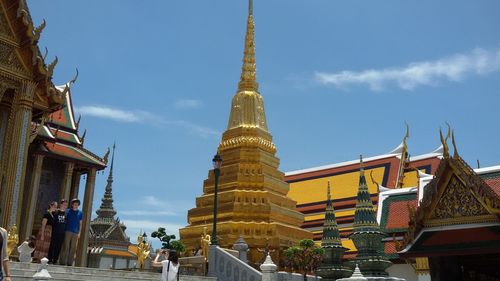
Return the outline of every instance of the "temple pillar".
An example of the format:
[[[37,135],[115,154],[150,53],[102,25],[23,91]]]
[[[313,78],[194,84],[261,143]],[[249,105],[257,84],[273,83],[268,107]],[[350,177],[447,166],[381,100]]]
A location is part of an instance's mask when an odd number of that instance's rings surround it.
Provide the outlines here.
[[[64,199],[71,200],[70,196],[70,192],[72,187],[72,180],[74,167],[74,163],[72,162],[65,162],[64,164],[65,166],[63,178],[60,191],[60,199]]]
[[[431,276],[430,272],[429,261],[427,257],[419,257],[421,258],[416,258],[415,269],[415,271],[417,275],[418,281],[431,281]]]
[[[33,99],[37,84],[30,81],[24,81],[20,87],[20,91],[16,91],[14,98],[13,109],[13,119],[6,135],[11,139],[7,144],[10,150],[7,157],[3,162],[5,163],[2,187],[2,196],[7,200],[3,200],[2,205],[3,214],[2,224],[9,228],[15,225],[19,225],[21,213],[19,210],[22,203],[24,180],[28,152],[30,127],[32,119],[32,109]]]
[[[7,105],[7,103],[2,102],[0,106],[0,163],[1,163],[3,156],[4,147],[5,141],[4,142],[7,129],[8,122],[10,109],[10,106]],[[4,94],[7,89],[7,85],[0,84],[0,102],[2,101]]]
[[[5,97],[5,90],[0,89],[0,91],[3,91],[2,98],[0,105],[0,194],[3,194],[0,197],[0,208],[2,208],[2,213],[0,216],[0,225],[6,226],[7,222],[8,216],[4,207],[10,199],[7,195],[5,184],[5,177],[7,166],[8,157],[10,150],[10,135],[9,133],[13,126],[12,127],[13,112],[14,112],[12,103],[11,99],[9,102]]]
[[[80,238],[78,242],[76,262],[76,266],[86,267],[87,264],[88,246],[90,223],[94,193],[96,174],[96,168],[90,168],[88,173],[87,178],[84,197],[82,210],[83,214],[83,219],[82,228],[80,234]]]
[[[70,194],[68,200],[70,200],[74,198],[78,198],[80,182],[81,178],[81,172],[74,169],[73,170],[73,175],[71,189]]]
[[[28,192],[29,192],[26,207],[26,212],[23,220],[26,224],[20,227],[20,234],[25,235],[20,237],[23,239],[29,237],[32,233],[35,214],[37,202],[43,163],[44,155],[36,154],[34,156],[33,170],[31,178]]]

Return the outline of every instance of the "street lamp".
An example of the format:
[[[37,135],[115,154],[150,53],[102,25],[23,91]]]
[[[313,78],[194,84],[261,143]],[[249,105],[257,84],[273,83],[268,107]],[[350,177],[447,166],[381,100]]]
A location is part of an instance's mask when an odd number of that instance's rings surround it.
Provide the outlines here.
[[[222,163],[222,159],[218,152],[214,157],[212,161],[213,161],[214,173],[215,178],[214,181],[214,200],[213,221],[213,228],[211,240],[211,245],[216,245],[218,244],[217,239],[217,233],[216,229],[217,221],[217,205],[218,201],[217,197],[218,193],[218,180],[220,173],[220,168]]]

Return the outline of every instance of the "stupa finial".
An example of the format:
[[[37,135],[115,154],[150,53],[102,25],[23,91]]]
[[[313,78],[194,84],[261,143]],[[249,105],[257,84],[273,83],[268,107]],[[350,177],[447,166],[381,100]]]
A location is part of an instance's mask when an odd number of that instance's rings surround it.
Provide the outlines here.
[[[256,80],[256,71],[255,48],[254,26],[253,11],[253,0],[249,0],[249,6],[247,23],[247,27],[245,39],[244,55],[243,62],[242,71],[238,88],[238,91],[258,91],[258,84]]]

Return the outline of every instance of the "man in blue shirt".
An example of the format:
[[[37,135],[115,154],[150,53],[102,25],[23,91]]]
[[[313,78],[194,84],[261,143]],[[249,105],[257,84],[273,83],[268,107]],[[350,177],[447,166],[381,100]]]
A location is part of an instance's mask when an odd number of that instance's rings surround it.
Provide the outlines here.
[[[82,225],[83,214],[78,208],[80,204],[80,200],[74,198],[70,204],[71,208],[66,210],[66,228],[63,245],[62,249],[60,254],[59,261],[61,265],[65,265],[72,266],[75,257],[78,239],[80,238],[80,233]]]

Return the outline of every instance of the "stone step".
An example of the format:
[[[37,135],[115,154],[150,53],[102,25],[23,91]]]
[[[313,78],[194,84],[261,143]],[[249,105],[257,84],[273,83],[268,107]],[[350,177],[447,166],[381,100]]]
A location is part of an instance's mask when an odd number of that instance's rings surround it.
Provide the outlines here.
[[[157,281],[161,279],[161,275],[158,273],[132,271],[118,270],[110,270],[90,268],[75,267],[54,265],[49,265],[48,270],[54,281],[67,281],[71,280],[78,281],[116,281],[120,280],[125,281]],[[38,270],[39,264],[27,263],[11,262],[10,264],[12,279],[18,281],[32,280],[32,276]],[[184,276],[180,275],[180,281],[215,281],[216,278],[205,277],[201,276]]]

